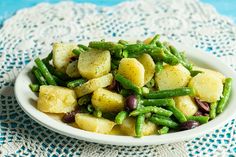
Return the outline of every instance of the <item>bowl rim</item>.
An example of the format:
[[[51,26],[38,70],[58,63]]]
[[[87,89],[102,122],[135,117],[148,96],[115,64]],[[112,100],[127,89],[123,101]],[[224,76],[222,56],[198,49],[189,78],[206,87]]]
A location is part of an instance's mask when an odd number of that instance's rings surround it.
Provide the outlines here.
[[[34,120],[41,125],[51,130],[60,134],[75,138],[81,140],[98,143],[104,144],[119,145],[134,146],[147,145],[154,145],[171,143],[183,141],[192,139],[200,136],[210,132],[224,125],[236,115],[236,109],[233,105],[236,101],[236,97],[235,93],[236,87],[236,81],[233,81],[232,91],[231,96],[229,102],[224,111],[213,120],[205,124],[193,129],[184,131],[170,133],[162,135],[155,135],[145,136],[141,138],[137,138],[129,136],[115,135],[110,135],[95,133],[76,128],[68,125],[62,122],[60,122],[50,117],[46,114],[36,109],[32,103],[31,99],[35,99],[36,97],[33,92],[32,93],[28,87],[29,82],[30,84],[30,79],[28,74],[32,67],[34,62],[32,60],[18,75],[14,87],[14,92],[18,103],[23,110],[30,118]],[[203,62],[218,70],[227,76],[227,77],[236,78],[236,74],[234,70],[221,61],[216,57],[199,49],[186,45],[167,40],[172,44],[178,49],[184,50],[188,50],[186,54],[188,57],[193,58],[199,59]],[[118,38],[113,38],[108,40],[114,41]],[[84,41],[81,43],[86,43],[89,41]]]

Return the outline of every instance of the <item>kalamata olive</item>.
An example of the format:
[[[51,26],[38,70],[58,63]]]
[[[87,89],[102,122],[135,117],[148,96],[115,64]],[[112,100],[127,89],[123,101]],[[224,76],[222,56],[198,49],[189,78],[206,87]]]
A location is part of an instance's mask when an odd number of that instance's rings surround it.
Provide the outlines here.
[[[115,79],[113,79],[112,84],[107,87],[108,90],[112,90],[116,89],[117,83]]]
[[[70,123],[75,122],[75,115],[80,112],[79,111],[78,109],[67,113],[63,116],[62,121],[66,123]]]
[[[202,116],[204,114],[200,111],[198,111],[193,115],[196,116]]]
[[[192,129],[199,126],[201,124],[199,122],[191,120],[188,121],[180,124],[180,130],[187,130]]]
[[[200,109],[205,112],[209,112],[210,111],[209,104],[210,103],[205,102],[200,100],[199,98],[195,97],[195,99],[194,97],[195,101]]]
[[[126,104],[126,109],[129,111],[131,111],[137,108],[137,99],[135,95],[131,95],[127,97],[126,99],[126,103],[125,106]]]

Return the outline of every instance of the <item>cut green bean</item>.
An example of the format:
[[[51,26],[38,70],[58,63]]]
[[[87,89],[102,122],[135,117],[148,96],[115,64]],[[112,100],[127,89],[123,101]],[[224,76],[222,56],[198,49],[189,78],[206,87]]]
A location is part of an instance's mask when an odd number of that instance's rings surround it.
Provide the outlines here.
[[[154,117],[156,117],[161,119],[172,120],[170,117],[168,117],[156,114],[151,115]]]
[[[136,137],[141,137],[142,136],[142,132],[145,119],[145,116],[143,115],[139,115],[136,119],[135,125],[135,129]]]
[[[81,44],[76,45],[80,48],[81,48],[85,51],[88,51],[89,49],[90,48],[82,44]]]
[[[122,51],[124,47],[124,45],[118,44],[112,42],[98,41],[93,41],[89,43],[89,47],[96,49],[103,50],[108,50],[112,53],[110,54],[120,54]]]
[[[34,66],[32,69],[32,71],[34,75],[38,81],[40,85],[47,85],[47,83],[44,77],[38,68]]]
[[[42,59],[43,62],[45,62],[49,63],[50,61],[51,59],[52,61],[53,53],[51,51],[46,58]]]
[[[129,42],[124,40],[120,40],[119,39],[118,44],[124,45],[128,45],[129,43]]]
[[[129,89],[133,91],[137,94],[142,94],[142,92],[140,88],[135,85],[129,80],[125,78],[125,77],[120,74],[116,74],[115,76],[115,80],[117,80],[124,88]]]
[[[70,88],[74,88],[78,86],[80,86],[86,82],[86,80],[84,79],[76,79],[78,80],[74,80],[72,81],[67,83],[67,87]]]
[[[186,118],[189,120],[193,120],[199,122],[201,124],[207,123],[209,119],[209,117],[207,116],[190,116]]]
[[[56,76],[52,75],[52,76],[58,85],[66,87],[66,82],[62,80]]]
[[[148,94],[149,92],[149,88],[145,87],[143,87],[141,88],[142,94]]]
[[[150,113],[155,113],[159,115],[170,117],[173,113],[172,112],[162,108],[154,106],[148,106],[146,107],[142,107],[133,111],[128,115],[131,116],[137,116],[143,114],[148,113],[152,112]]]
[[[123,96],[125,97],[129,96],[132,92],[129,90],[125,89],[121,89],[119,93]]]
[[[154,36],[152,40],[151,40],[149,44],[151,45],[155,45],[158,40],[160,39],[160,35],[158,34]]]
[[[223,96],[220,100],[217,107],[217,114],[219,114],[219,113],[223,112],[223,110],[227,103],[230,95],[231,94],[232,82],[232,78],[226,78],[225,81],[223,91]]]
[[[179,96],[189,95],[193,96],[191,95],[195,95],[195,92],[193,88],[189,87],[181,87],[183,88],[179,88],[168,90],[152,91],[147,94],[144,94],[144,97],[147,98],[152,98],[156,99],[163,98],[167,98]]]
[[[154,123],[158,125],[166,126],[170,128],[177,129],[179,125],[177,125],[179,124],[171,120],[163,119],[156,117],[152,116],[149,120]]]
[[[81,106],[89,104],[91,101],[91,96],[89,95],[85,95],[79,98],[77,103],[79,103],[77,104]]]
[[[93,113],[94,116],[100,118],[102,117],[102,112],[99,110],[94,110]]]
[[[78,56],[83,52],[85,51],[81,48],[75,48],[77,49],[73,49],[72,52],[73,53]]]
[[[170,52],[178,58],[181,59],[181,56],[177,49],[173,46],[171,45],[169,45]]]
[[[115,118],[115,122],[118,124],[122,124],[125,119],[127,118],[128,114],[128,112],[126,111],[120,111]]]
[[[52,65],[47,62],[44,61],[44,63],[46,66],[49,72],[53,75],[54,75],[60,79],[64,81],[66,81],[70,79],[70,77],[66,74],[62,72],[56,70]]]
[[[162,135],[163,134],[167,134],[169,130],[169,127],[165,126],[163,127],[159,130],[158,129],[158,134]]]
[[[151,79],[145,86],[149,88],[151,88],[155,86],[155,80],[153,79]]]
[[[156,62],[155,67],[155,72],[159,73],[160,72],[162,71],[163,67],[163,62]]]
[[[38,92],[40,87],[40,85],[38,84],[29,84],[29,86],[31,90],[31,91],[36,92]]]
[[[209,115],[210,119],[214,119],[216,116],[217,102],[213,102],[215,103],[211,103],[210,106],[210,110]]]
[[[42,59],[41,61],[38,57],[37,59],[36,57],[35,62],[39,69],[42,74],[46,80],[49,85],[57,85],[56,82],[50,73],[45,65],[42,61]]]
[[[172,111],[173,114],[180,123],[186,122],[187,120],[187,119],[183,113],[177,108],[173,106],[169,106],[166,108],[170,110],[171,111]]]
[[[192,77],[196,76],[198,74],[203,72],[201,71],[195,70],[191,70],[193,71],[190,71]]]
[[[94,109],[94,108],[90,103],[87,107],[87,110],[89,113],[93,113]]]
[[[162,107],[169,106],[173,106],[175,105],[175,101],[171,98],[167,98],[169,99],[142,99],[140,100],[140,104],[142,104],[144,106],[151,106]]]

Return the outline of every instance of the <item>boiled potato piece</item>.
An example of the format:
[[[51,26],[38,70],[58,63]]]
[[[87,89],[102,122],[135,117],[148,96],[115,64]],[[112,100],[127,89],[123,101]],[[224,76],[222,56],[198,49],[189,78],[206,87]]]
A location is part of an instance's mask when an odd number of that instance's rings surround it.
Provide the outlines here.
[[[144,79],[145,71],[143,66],[137,59],[133,58],[125,58],[121,59],[118,70],[118,74],[119,73],[131,81],[132,81],[132,83],[139,87],[145,86],[144,85]]]
[[[46,85],[42,85],[44,86],[40,86],[39,95],[39,97],[37,103],[37,107],[40,111],[44,112],[55,113],[64,113],[68,112],[73,111],[77,103],[75,91],[64,87],[54,86]]]
[[[103,112],[118,112],[123,110],[124,108],[124,97],[121,95],[117,93],[112,92],[106,89],[100,88],[95,91],[94,92],[91,99],[93,107],[100,110]]]
[[[176,88],[185,87],[188,83],[190,79],[191,78],[190,73],[187,69],[180,64],[179,64],[175,66],[165,65],[162,71],[155,75],[155,82],[160,90],[174,89]]]
[[[174,98],[176,105],[176,107],[181,111],[182,111],[185,116],[191,116],[195,114],[198,111],[198,107],[197,106],[190,96],[178,96],[180,97],[176,97]]]
[[[101,88],[111,85],[113,80],[113,75],[109,73],[110,74],[105,75],[101,77],[92,79],[88,81],[80,86],[74,88],[75,91],[78,97],[84,96],[85,95],[91,93],[99,88]]]
[[[144,84],[148,83],[153,77],[155,72],[155,64],[152,58],[149,54],[143,53],[145,54],[143,54],[137,58],[139,62],[143,65],[145,70],[144,79]]]
[[[202,72],[215,75],[215,77],[217,77],[221,79],[223,83],[224,83],[224,82],[226,78],[222,73],[209,69],[199,67],[195,66],[194,65],[193,70],[202,71]]]
[[[209,102],[209,103],[218,101],[222,95],[223,88],[223,84],[221,79],[212,74],[206,73],[201,73],[192,78],[189,84],[189,86],[194,88],[196,92],[196,96],[197,96],[203,101]]]
[[[111,69],[111,56],[109,51],[90,50],[90,51],[82,53],[80,55],[78,63],[78,67],[80,74],[84,77],[88,79],[96,78],[104,75],[109,73]]]
[[[76,56],[73,52],[72,54],[72,50],[77,48],[77,44],[73,43],[54,43],[53,46],[53,63],[56,69],[60,71],[65,72],[66,70],[67,65],[68,65],[71,60],[72,57]]]
[[[68,64],[68,65],[66,69],[66,74],[71,77],[74,78],[80,77],[80,76],[77,66],[78,64],[78,60],[77,60],[75,61],[74,61]]]
[[[127,118],[126,118],[120,126],[121,131],[126,135],[133,136],[137,135],[135,133],[135,119],[133,117],[129,117]],[[156,133],[158,128],[157,127],[155,124],[149,121],[147,122],[145,122],[143,126],[142,136],[146,136],[149,135],[154,134]]]
[[[95,132],[99,133],[108,134],[112,129],[115,125],[115,123],[114,122],[104,118],[98,118],[93,116],[86,113],[77,113],[75,117],[75,121],[79,128],[88,131]]]

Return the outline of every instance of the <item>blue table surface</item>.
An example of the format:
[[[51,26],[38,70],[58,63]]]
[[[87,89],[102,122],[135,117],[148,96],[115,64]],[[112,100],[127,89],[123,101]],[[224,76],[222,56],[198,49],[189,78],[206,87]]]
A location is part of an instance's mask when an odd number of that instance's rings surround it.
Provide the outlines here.
[[[12,16],[18,10],[24,8],[33,6],[41,2],[57,3],[58,2],[62,0],[1,0],[0,5],[0,24],[2,24],[4,20]],[[236,0],[200,0],[203,2],[208,3],[214,6],[220,14],[230,17],[236,24]],[[124,0],[73,0],[76,2],[80,3],[84,2],[88,2],[93,3],[99,5],[110,6],[115,5],[121,2],[126,1]]]

